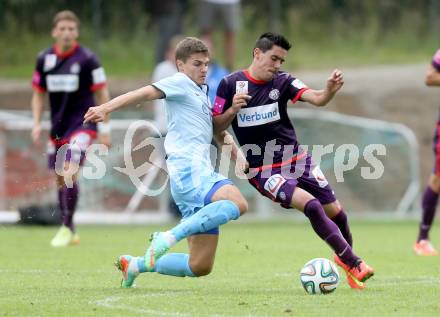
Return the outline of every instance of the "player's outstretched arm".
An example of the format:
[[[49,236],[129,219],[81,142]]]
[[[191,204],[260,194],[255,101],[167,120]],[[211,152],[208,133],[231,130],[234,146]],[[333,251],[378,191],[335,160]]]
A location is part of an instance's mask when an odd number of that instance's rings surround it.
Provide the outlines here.
[[[319,107],[324,106],[331,100],[339,89],[343,86],[344,82],[343,78],[343,74],[339,69],[335,69],[327,80],[327,84],[325,89],[321,90],[317,90],[309,89],[304,92],[301,97],[301,100],[308,102],[314,105]]]
[[[431,65],[430,66],[427,71],[425,77],[425,84],[428,86],[440,86],[440,72],[435,68]]]
[[[218,115],[213,117],[214,128],[214,132],[217,133],[221,132],[227,129],[241,108],[246,106],[248,102],[251,98],[251,96],[244,94],[235,94],[232,101],[232,106],[226,110],[223,114]]]
[[[84,123],[91,122],[102,122],[106,120],[108,115],[112,112],[121,108],[144,101],[159,99],[163,97],[163,93],[157,89],[150,85],[138,89],[119,96],[99,106],[95,107],[90,107],[84,117]]]

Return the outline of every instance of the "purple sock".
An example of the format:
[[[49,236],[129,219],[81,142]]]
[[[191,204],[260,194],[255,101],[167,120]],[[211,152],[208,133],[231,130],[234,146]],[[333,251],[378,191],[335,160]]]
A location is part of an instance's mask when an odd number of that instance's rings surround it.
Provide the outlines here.
[[[419,235],[417,241],[429,239],[429,231],[433,222],[436,210],[437,202],[438,202],[439,194],[435,192],[428,186],[425,190],[423,197],[422,204],[422,218],[419,229]]]
[[[64,224],[64,218],[66,213],[66,209],[64,195],[64,187],[59,189],[58,190],[58,201],[59,207],[61,214],[61,219]]]
[[[338,227],[342,234],[345,239],[350,246],[351,247],[353,247],[353,244],[352,235],[350,231],[347,215],[342,208],[339,213],[331,219]]]
[[[74,183],[72,187],[73,188],[65,187],[63,188],[64,194],[65,206],[66,210],[63,222],[66,227],[70,228],[74,233],[75,231],[75,227],[73,221],[73,216],[75,212],[78,199],[79,191],[79,189],[77,183]]]
[[[327,217],[321,204],[317,199],[311,199],[305,206],[304,213],[309,219],[315,232],[326,242],[327,242],[344,263],[351,267],[355,265],[359,259],[352,251],[351,247],[343,237],[336,224]]]

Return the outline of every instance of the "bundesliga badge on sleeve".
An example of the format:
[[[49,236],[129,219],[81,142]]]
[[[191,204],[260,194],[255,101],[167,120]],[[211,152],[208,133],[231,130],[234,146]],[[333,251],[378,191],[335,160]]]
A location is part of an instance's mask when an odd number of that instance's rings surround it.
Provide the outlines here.
[[[236,94],[248,94],[248,81],[237,81],[236,84]]]

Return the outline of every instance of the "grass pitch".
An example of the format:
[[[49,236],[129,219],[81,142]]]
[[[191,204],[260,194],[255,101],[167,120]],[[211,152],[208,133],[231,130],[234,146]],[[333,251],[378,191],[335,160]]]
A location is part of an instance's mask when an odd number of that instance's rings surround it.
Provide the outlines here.
[[[137,288],[125,290],[119,288],[120,274],[113,266],[114,259],[120,254],[141,255],[144,251],[149,233],[165,227],[117,226],[79,226],[82,246],[59,249],[49,248],[49,242],[57,228],[0,226],[0,316],[206,316],[227,317],[256,316],[438,316],[440,309],[440,257],[424,258],[413,256],[412,248],[417,228],[416,222],[358,222],[352,222],[355,251],[376,268],[376,274],[368,283],[368,289],[361,291],[351,290],[346,283],[344,273],[340,270],[342,280],[337,290],[330,295],[307,295],[299,282],[299,271],[304,263],[315,257],[332,258],[332,254],[327,246],[317,238],[307,223],[228,224],[221,229],[221,236],[214,271],[208,276],[201,278],[175,278],[152,273],[143,274],[137,280]],[[431,240],[440,247],[440,229],[433,228]],[[181,252],[186,250],[186,243],[182,242],[173,250]]]

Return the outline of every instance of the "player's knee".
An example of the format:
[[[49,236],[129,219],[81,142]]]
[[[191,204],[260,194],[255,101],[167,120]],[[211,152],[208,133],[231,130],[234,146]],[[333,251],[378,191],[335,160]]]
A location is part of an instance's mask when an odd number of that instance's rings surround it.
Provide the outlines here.
[[[206,263],[196,262],[194,263],[190,263],[190,265],[191,269],[195,276],[199,277],[208,275],[209,274],[210,274],[213,268],[213,264],[211,263]]]
[[[237,205],[238,209],[239,207],[240,215],[242,215],[248,211],[248,202],[242,197],[233,202]]]

